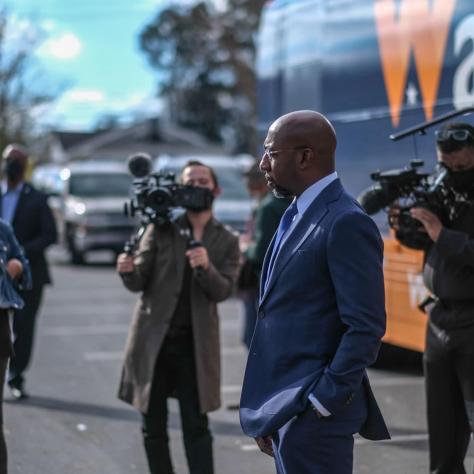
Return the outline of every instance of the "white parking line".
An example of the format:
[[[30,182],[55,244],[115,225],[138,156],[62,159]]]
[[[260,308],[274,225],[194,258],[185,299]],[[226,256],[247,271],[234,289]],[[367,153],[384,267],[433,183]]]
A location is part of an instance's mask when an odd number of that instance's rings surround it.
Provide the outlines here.
[[[240,393],[241,391],[242,386],[240,385],[223,385],[221,388],[222,393],[230,394],[231,393]]]
[[[255,442],[254,444],[246,444],[240,445],[240,449],[243,451],[259,451],[259,449]]]
[[[49,336],[77,336],[92,335],[127,334],[130,326],[127,324],[107,324],[99,325],[92,324],[88,325],[77,325],[55,326],[45,327],[42,332],[42,335]],[[225,349],[231,354],[235,353],[240,353],[245,354],[245,350],[243,346],[241,347],[229,348]],[[226,322],[221,325],[223,329],[233,329],[238,326],[238,325],[233,322]]]
[[[409,442],[428,441],[428,433],[418,433],[420,434],[402,435],[398,435],[393,436],[390,440],[377,441],[377,444],[381,442],[385,444],[396,443],[406,443],[404,442],[411,443]],[[369,440],[362,438],[355,438],[355,445],[365,445],[374,443],[374,441]]]
[[[87,352],[82,355],[86,361],[114,361],[123,360],[124,356],[124,351],[117,352],[107,351],[100,352]]]
[[[240,355],[244,356],[247,354],[247,350],[242,346],[232,346],[230,347],[225,347],[221,348],[221,355],[224,356],[229,356]]]
[[[123,351],[96,351],[94,352],[87,352],[83,354],[83,358],[88,361],[108,361],[119,360],[123,358]],[[229,348],[224,348],[220,351],[222,356],[226,356],[245,355],[246,351],[242,348],[238,347],[231,347]],[[48,335],[60,335],[64,336],[73,335],[77,335],[76,333],[72,334],[66,331],[57,331],[56,333]],[[81,333],[84,334],[88,334],[101,335],[105,334],[105,330],[104,332],[97,331],[92,333]],[[112,334],[110,331],[106,334]],[[119,334],[118,330],[115,334]]]
[[[424,441],[428,441],[428,434],[421,433],[419,434],[405,435],[393,436],[390,440],[378,441],[377,440],[377,444],[382,443],[386,444],[395,443],[406,443]],[[255,442],[252,444],[243,444],[239,446],[242,451],[259,451],[259,449]],[[355,438],[355,445],[363,445],[374,444],[374,441],[369,440],[361,438]]]
[[[127,334],[130,325],[118,324],[109,324],[107,325],[103,325],[59,326],[47,327],[42,330],[42,335],[49,336],[73,336],[96,335],[104,335]]]
[[[424,377],[398,377],[382,378],[378,379],[373,377],[372,378],[369,376],[371,386],[379,388],[401,386],[409,386],[413,385],[414,386],[423,385],[424,381]]]

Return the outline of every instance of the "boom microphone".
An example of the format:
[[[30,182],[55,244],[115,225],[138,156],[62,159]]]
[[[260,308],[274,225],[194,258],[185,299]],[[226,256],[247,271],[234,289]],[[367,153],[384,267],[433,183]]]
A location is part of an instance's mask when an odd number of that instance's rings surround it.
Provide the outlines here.
[[[146,153],[141,152],[133,154],[129,157],[127,162],[129,171],[135,178],[143,178],[147,176],[151,173],[152,169],[152,159],[150,155]]]

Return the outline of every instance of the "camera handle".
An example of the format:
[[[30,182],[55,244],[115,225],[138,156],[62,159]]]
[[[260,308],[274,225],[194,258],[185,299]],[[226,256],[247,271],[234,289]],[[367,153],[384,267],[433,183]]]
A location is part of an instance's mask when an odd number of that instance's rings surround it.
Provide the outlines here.
[[[148,226],[148,223],[143,223],[135,235],[132,236],[130,240],[127,241],[124,245],[124,251],[128,256],[132,256],[135,251],[138,247],[139,243],[145,232]]]
[[[202,242],[198,240],[194,239],[192,227],[190,226],[187,228],[180,228],[179,233],[186,238],[187,242],[187,250],[203,246]],[[194,272],[197,277],[201,277],[204,271],[204,267],[199,266],[194,268]]]

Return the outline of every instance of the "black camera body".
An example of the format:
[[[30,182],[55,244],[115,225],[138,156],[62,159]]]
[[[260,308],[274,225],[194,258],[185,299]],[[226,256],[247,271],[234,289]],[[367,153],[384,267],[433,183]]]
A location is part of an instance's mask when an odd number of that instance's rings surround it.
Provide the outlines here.
[[[172,214],[172,208],[183,208],[197,212],[208,208],[212,205],[213,199],[213,194],[209,189],[190,186],[186,186],[175,183],[175,179],[173,174],[167,174],[165,175],[157,173],[141,179],[137,179],[133,181],[134,191],[135,196],[131,201],[129,207],[132,217],[137,211],[149,217],[151,221],[162,221],[169,220]]]
[[[364,190],[358,198],[359,202],[369,215],[376,213],[388,206],[401,197],[405,196],[409,196],[414,192],[419,191],[423,193],[425,186],[422,185],[429,175],[418,170],[423,166],[423,162],[419,160],[412,160],[409,167],[381,172],[377,171],[371,174],[371,178],[376,184],[366,190]]]
[[[135,177],[133,181],[133,189],[134,195],[130,202],[125,205],[125,213],[133,217],[137,212],[141,214],[145,221],[160,224],[169,221],[172,217],[172,211],[176,208],[182,208],[197,212],[210,208],[215,197],[210,189],[178,184],[175,181],[174,173],[151,173],[151,158],[144,154],[136,154],[129,158],[128,165],[130,173]]]
[[[435,174],[422,173],[419,169],[425,164],[420,160],[412,160],[409,166],[399,169],[372,173],[371,177],[376,183],[368,189],[362,192],[358,198],[359,202],[368,214],[374,214],[385,208],[397,203],[396,226],[393,218],[389,214],[389,225],[396,229],[396,235],[399,240],[412,248],[421,249],[425,248],[430,242],[429,236],[423,230],[422,224],[411,216],[410,212],[413,207],[423,207],[436,214],[444,225],[448,225],[455,212],[456,204],[456,196],[446,185],[445,179],[448,173],[447,169],[441,166]]]
[[[133,181],[133,196],[130,202],[125,203],[124,211],[127,216],[135,216],[138,212],[141,216],[141,226],[137,233],[124,245],[124,252],[130,255],[133,254],[145,232],[148,224],[163,225],[171,221],[173,217],[173,209],[182,208],[197,212],[210,208],[215,197],[210,189],[176,184],[174,173],[152,173],[152,161],[150,156],[144,153],[140,153],[131,156],[128,161],[128,167],[131,175],[135,177]],[[186,237],[188,242],[188,248],[192,248],[203,244],[194,240],[189,229],[180,229],[180,233]]]

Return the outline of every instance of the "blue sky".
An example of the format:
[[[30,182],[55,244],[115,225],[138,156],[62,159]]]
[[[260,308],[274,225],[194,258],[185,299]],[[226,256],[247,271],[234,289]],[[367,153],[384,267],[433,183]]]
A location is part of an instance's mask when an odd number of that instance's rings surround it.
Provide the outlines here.
[[[41,113],[43,122],[57,124],[59,128],[80,129],[91,126],[100,113],[121,113],[132,110],[151,115],[160,111],[160,103],[155,97],[156,85],[156,73],[148,67],[145,56],[138,49],[138,35],[141,30],[168,1],[164,0],[84,0],[15,0],[8,6],[17,27],[44,31],[47,39],[36,52],[42,68],[55,85],[61,84],[63,89],[55,106]],[[192,0],[180,0],[188,4]]]

